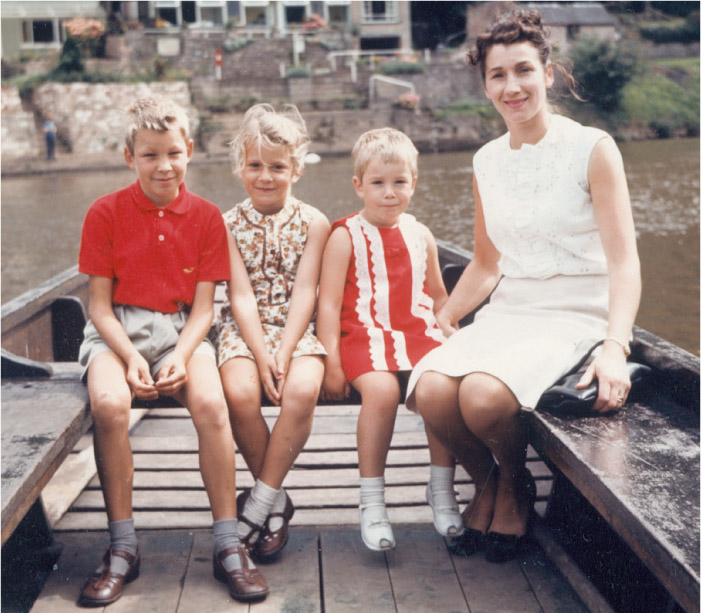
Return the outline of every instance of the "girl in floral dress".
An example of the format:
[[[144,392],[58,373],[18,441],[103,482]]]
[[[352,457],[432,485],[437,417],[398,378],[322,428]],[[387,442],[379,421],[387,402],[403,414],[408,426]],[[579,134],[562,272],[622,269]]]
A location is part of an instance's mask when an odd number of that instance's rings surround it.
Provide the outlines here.
[[[278,112],[269,104],[257,104],[246,113],[241,127],[231,146],[233,169],[243,182],[249,197],[223,215],[229,234],[231,280],[229,287],[229,304],[222,309],[213,326],[220,370],[236,443],[256,481],[253,488],[242,493],[237,499],[240,535],[255,559],[265,561],[277,556],[288,540],[288,524],[294,512],[294,506],[281,484],[308,438],[324,371],[324,348],[315,336],[313,320],[322,253],[329,230],[328,219],[315,208],[291,196],[291,187],[301,176],[309,140],[304,122],[295,106],[289,106]],[[262,393],[281,410],[272,431],[268,428],[261,412]]]

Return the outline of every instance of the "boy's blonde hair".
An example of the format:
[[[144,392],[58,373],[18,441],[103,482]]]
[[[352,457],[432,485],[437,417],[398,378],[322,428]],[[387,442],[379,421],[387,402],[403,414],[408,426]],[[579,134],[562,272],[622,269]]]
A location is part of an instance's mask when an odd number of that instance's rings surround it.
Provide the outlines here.
[[[147,129],[162,132],[178,128],[187,144],[189,140],[189,120],[185,111],[182,107],[169,98],[163,96],[153,95],[136,100],[126,110],[125,143],[130,152],[133,153],[136,136],[139,131]]]
[[[371,160],[379,158],[386,163],[400,161],[406,162],[409,166],[413,177],[417,177],[418,173],[417,161],[418,157],[418,152],[411,139],[402,132],[393,128],[386,127],[368,131],[361,135],[353,147],[352,154],[354,165],[354,175],[361,180],[366,169]]]
[[[246,163],[246,150],[253,142],[258,141],[259,146],[282,146],[286,148],[292,160],[294,170],[297,174],[301,174],[304,168],[304,161],[310,142],[306,125],[297,107],[291,104],[283,105],[280,111],[276,111],[272,105],[265,103],[253,105],[245,114],[240,129],[230,144],[230,153],[233,171],[235,175],[240,177]]]

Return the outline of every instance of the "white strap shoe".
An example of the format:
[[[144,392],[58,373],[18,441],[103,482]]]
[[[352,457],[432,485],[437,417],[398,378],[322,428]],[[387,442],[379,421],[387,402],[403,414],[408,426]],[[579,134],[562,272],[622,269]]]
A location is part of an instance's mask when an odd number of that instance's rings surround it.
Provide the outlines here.
[[[362,539],[364,543],[370,550],[377,551],[389,550],[394,548],[396,544],[391,525],[390,524],[385,504],[377,503],[378,504],[361,505],[359,509],[361,532]]]
[[[426,490],[426,498],[433,511],[433,522],[435,527],[439,534],[446,537],[453,537],[461,535],[464,531],[464,528],[456,497],[456,493],[452,488],[444,490],[433,491],[430,480]]]

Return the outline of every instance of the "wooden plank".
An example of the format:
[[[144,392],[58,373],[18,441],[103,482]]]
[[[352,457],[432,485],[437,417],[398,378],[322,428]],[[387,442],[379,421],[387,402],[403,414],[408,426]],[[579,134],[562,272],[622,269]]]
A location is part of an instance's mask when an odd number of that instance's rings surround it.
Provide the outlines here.
[[[87,389],[78,379],[51,379],[31,381],[2,381],[2,446],[1,453],[2,475],[2,544],[7,539],[76,442],[89,426],[91,422],[88,408]]]
[[[79,610],[76,603],[83,585],[87,578],[100,563],[101,557],[109,544],[109,538],[106,532],[75,532],[60,535],[58,539],[64,546],[62,553],[52,572],[50,572],[43,590],[31,609],[31,613],[59,613],[74,612]]]
[[[396,602],[397,613],[413,613],[417,611],[469,611],[443,537],[434,531],[428,531],[422,527],[407,527],[395,526],[394,531],[397,542],[396,549],[387,553],[389,571]]]
[[[486,563],[482,552],[469,557],[453,556],[453,562],[468,603],[471,613],[491,613],[497,611],[513,613],[541,613],[541,608],[524,574],[520,572],[521,560],[517,558],[502,564]]]
[[[322,610],[321,603],[321,580],[319,562],[319,534],[316,528],[293,526],[290,530],[290,538],[286,547],[274,563],[258,566],[270,585],[271,593],[262,603],[255,605],[255,613],[277,613],[286,611],[304,613],[316,613]]]
[[[213,539],[211,531],[197,531],[194,536],[189,562],[183,583],[182,593],[177,609],[177,613],[228,613],[232,611],[238,613],[243,613],[250,610],[250,605],[233,600],[229,595],[227,585],[218,581],[213,577],[213,566],[212,562],[213,550]]]
[[[698,416],[656,394],[650,394],[645,403],[631,403],[616,413],[591,419],[578,419],[533,413],[531,419],[531,439],[536,447],[553,462],[598,511],[686,610],[699,610],[699,482],[698,477],[700,464]]]
[[[322,571],[324,580],[324,595],[325,611],[373,611],[373,613],[395,612],[394,598],[385,555],[380,552],[372,552],[363,545],[359,535],[352,535],[345,531],[328,529],[321,532]]]

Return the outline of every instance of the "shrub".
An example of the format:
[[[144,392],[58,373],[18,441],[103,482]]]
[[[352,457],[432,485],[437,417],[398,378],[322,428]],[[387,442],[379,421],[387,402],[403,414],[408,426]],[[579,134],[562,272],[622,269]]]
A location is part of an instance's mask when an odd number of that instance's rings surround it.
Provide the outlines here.
[[[591,37],[581,37],[572,47],[569,54],[573,65],[572,72],[581,89],[585,99],[595,105],[600,111],[609,112],[616,110],[620,104],[623,88],[636,73],[638,66],[638,56],[631,49],[613,42]]]
[[[296,66],[289,69],[286,74],[287,78],[302,78],[311,77],[312,73],[310,69],[306,66]]]
[[[691,13],[684,21],[680,22],[676,20],[671,23],[663,23],[651,25],[641,26],[639,30],[641,36],[656,43],[687,43],[698,42],[700,33],[699,20],[699,11]]]
[[[414,74],[426,72],[426,65],[416,62],[392,61],[390,62],[383,63],[378,66],[380,72],[386,75],[401,74]]]
[[[229,53],[233,53],[247,46],[253,42],[253,38],[236,38],[232,39],[226,39],[223,43],[223,48],[225,52]]]

